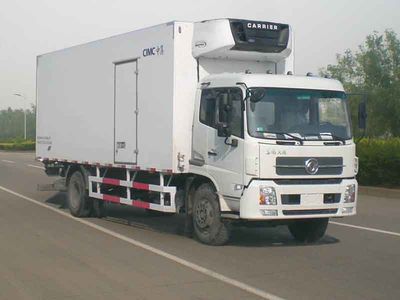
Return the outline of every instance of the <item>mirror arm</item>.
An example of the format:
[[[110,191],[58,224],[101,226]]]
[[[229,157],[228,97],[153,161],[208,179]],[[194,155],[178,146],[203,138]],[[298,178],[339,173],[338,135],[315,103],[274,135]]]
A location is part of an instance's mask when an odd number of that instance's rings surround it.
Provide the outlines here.
[[[244,99],[243,99],[244,101],[248,99],[250,95],[250,91],[247,85],[245,84],[247,83],[241,82],[237,82],[236,85],[239,85],[244,87],[246,91],[246,93]]]
[[[218,123],[217,126],[217,135],[220,137],[229,137],[230,135],[229,131],[228,133],[228,128],[227,123]]]
[[[237,147],[238,145],[238,140],[233,138],[232,138],[230,143],[228,142],[227,142],[229,137],[226,137],[224,141],[225,144],[233,147]]]

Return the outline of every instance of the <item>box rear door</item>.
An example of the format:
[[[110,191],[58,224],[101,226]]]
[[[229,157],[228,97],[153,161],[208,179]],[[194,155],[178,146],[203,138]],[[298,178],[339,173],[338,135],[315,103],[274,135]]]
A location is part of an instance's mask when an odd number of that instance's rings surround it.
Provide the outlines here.
[[[115,64],[115,77],[114,85],[115,100],[114,111],[115,124],[114,153],[114,159],[115,163],[132,164],[136,164],[137,160],[137,85],[138,79],[137,64],[137,60],[132,60]]]

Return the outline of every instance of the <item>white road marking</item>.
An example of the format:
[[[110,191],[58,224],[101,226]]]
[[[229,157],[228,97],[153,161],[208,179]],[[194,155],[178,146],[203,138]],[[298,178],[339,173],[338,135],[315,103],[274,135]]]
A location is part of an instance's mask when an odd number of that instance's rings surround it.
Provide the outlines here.
[[[10,163],[16,163],[14,161],[6,160],[2,160],[3,162]]]
[[[54,207],[49,206],[37,200],[28,197],[1,186],[0,189],[8,193],[21,198],[32,203],[45,208],[90,227],[104,233],[126,242],[130,244],[148,251],[165,258],[203,274],[233,286],[264,299],[277,300],[282,300],[284,299],[249,285],[211,270],[186,260],[174,255],[141,242],[95,224],[83,219],[76,218],[69,214]]]
[[[364,230],[374,232],[381,233],[389,235],[398,236],[400,237],[400,233],[389,231],[373,228],[366,227],[349,224],[337,222],[331,221],[329,223],[341,226],[349,227]]]
[[[27,164],[27,166],[40,169],[45,170],[45,168],[41,166],[31,165],[33,164]]]

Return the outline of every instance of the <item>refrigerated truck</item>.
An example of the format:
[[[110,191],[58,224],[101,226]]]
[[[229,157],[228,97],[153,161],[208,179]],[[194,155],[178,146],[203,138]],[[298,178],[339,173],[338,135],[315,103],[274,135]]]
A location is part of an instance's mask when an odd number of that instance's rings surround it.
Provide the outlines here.
[[[36,158],[43,162],[48,175],[61,176],[52,187],[67,189],[70,212],[76,217],[105,216],[106,204],[111,202],[169,214],[186,214],[186,226],[203,243],[221,245],[228,241],[231,227],[236,224],[287,225],[295,239],[302,242],[315,242],[324,235],[329,218],[349,216],[356,213],[357,189],[356,175],[358,166],[351,130],[347,100],[342,84],[333,79],[294,75],[294,38],[291,26],[278,23],[233,19],[218,19],[199,22],[172,22],[119,35],[38,56],[37,61],[37,121]]]

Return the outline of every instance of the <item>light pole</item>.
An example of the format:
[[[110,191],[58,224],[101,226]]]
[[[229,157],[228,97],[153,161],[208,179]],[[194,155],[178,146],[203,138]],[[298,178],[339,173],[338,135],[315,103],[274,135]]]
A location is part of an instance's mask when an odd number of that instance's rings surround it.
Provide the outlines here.
[[[24,137],[25,141],[27,137],[26,115],[26,111],[25,107],[24,108],[23,106],[24,116]],[[26,98],[23,94],[17,93],[15,93],[14,96],[17,96],[23,98],[26,103]],[[24,102],[24,107],[25,105],[25,104]]]

